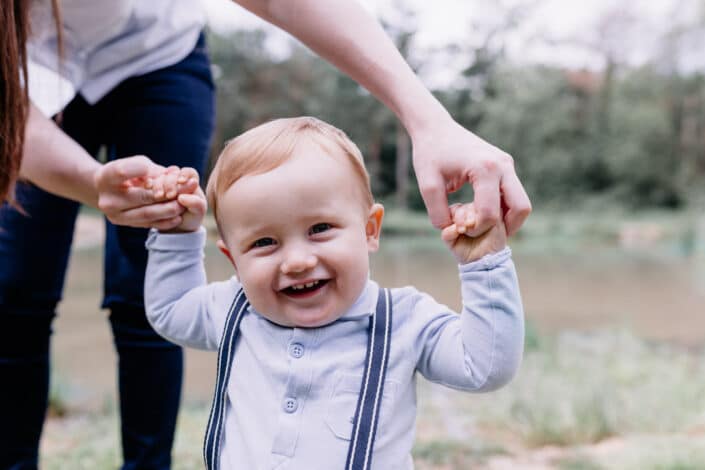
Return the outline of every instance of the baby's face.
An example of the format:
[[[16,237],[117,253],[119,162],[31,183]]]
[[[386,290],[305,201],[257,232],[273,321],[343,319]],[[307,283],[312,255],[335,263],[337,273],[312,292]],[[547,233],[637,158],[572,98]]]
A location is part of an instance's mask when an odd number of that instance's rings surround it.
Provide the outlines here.
[[[246,176],[235,182],[221,197],[219,203],[220,222],[223,238],[220,246],[233,263],[248,299],[256,310],[270,320],[284,326],[315,327],[334,322],[351,306],[361,293],[368,279],[369,261],[368,253],[377,249],[383,210],[377,203],[370,210],[363,204],[357,179],[344,157],[332,157],[325,154],[323,149],[314,143],[305,143],[297,146],[291,158],[282,165],[266,173]]]

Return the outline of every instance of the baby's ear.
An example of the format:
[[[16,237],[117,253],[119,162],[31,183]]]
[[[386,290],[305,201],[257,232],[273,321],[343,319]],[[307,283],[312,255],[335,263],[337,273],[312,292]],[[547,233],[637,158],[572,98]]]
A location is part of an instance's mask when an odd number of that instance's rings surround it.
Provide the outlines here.
[[[379,247],[379,241],[384,213],[384,208],[380,203],[376,203],[371,207],[366,225],[366,233],[368,249],[369,252],[375,252]]]
[[[228,258],[235,269],[236,273],[237,272],[237,268],[233,258],[229,250],[221,238],[217,240],[217,245],[221,252]]]

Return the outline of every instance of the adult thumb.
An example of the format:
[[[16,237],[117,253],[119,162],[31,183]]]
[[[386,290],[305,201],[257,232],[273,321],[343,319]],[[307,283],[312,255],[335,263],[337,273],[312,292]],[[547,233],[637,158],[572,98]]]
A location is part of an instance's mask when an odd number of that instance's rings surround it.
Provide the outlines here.
[[[419,180],[419,188],[431,222],[437,228],[442,229],[451,224],[451,217],[446,190],[443,180],[440,176],[434,177],[426,177]]]

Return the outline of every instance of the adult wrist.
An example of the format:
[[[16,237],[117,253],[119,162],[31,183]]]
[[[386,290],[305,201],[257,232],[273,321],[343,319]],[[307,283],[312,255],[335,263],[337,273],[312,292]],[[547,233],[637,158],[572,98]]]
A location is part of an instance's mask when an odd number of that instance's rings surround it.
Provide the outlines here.
[[[407,109],[400,111],[399,118],[407,132],[413,141],[424,137],[433,133],[436,128],[455,124],[455,122],[449,113],[436,98],[427,91],[429,99],[425,99],[414,100],[412,105]]]

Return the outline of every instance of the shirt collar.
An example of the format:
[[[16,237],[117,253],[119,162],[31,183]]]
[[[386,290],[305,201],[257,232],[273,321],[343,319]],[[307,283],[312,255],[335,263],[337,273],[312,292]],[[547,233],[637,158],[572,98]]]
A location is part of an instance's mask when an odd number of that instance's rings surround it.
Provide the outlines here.
[[[377,283],[369,279],[368,280],[361,294],[349,309],[340,317],[338,321],[358,320],[359,319],[371,316],[375,311],[377,303],[377,299],[379,292],[379,287]]]

